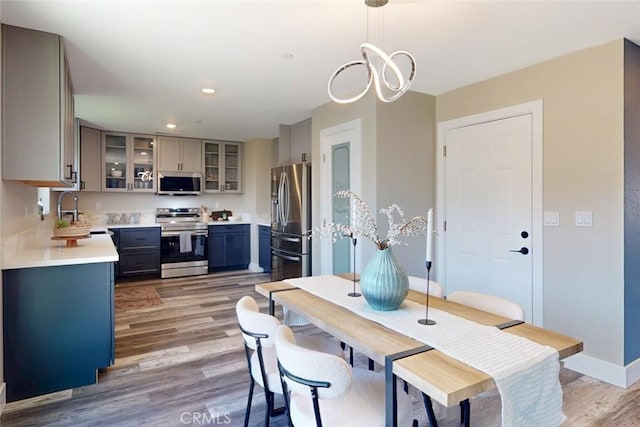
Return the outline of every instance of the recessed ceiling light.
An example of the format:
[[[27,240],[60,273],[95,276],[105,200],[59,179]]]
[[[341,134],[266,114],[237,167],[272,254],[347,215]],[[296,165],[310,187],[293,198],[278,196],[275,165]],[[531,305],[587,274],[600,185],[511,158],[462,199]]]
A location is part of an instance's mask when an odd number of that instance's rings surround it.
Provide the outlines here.
[[[147,155],[147,152],[142,152],[139,154],[143,155]]]
[[[167,128],[172,129],[176,128],[176,125],[172,123],[168,123],[166,126]]]
[[[284,53],[282,56],[283,59],[291,59],[295,56],[291,53]]]
[[[215,89],[211,88],[202,88],[202,92],[206,94],[211,94],[215,93]]]

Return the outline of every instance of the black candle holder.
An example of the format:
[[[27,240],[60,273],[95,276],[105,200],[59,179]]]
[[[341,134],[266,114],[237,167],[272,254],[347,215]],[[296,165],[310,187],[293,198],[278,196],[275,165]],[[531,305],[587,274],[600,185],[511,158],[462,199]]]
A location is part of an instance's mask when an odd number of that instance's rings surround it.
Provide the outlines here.
[[[436,323],[435,321],[428,318],[429,299],[430,277],[430,270],[432,265],[432,261],[426,261],[427,277],[427,291],[425,307],[425,317],[424,319],[420,319],[419,318],[418,323],[424,325],[435,325]]]
[[[352,240],[353,246],[353,292],[347,294],[348,296],[353,297],[360,297],[361,293],[356,292],[356,250],[357,238],[353,238],[353,232],[349,235]]]

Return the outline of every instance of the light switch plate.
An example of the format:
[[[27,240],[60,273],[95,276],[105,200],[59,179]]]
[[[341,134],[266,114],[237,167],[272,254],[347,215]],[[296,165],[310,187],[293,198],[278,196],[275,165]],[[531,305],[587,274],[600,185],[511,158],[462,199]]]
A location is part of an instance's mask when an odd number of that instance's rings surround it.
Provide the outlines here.
[[[578,227],[592,227],[592,212],[590,211],[576,211],[575,214],[575,225]]]
[[[559,226],[559,212],[551,211],[545,211],[544,214],[544,225],[547,226]]]

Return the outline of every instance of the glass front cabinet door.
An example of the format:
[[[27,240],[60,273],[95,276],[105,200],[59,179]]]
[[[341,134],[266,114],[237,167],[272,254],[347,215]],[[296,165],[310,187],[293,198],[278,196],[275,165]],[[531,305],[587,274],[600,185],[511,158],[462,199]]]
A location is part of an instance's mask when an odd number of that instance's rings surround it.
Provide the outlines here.
[[[155,136],[110,132],[103,132],[103,152],[104,158],[102,175],[104,180],[102,190],[108,192],[124,192],[128,191],[145,192],[155,192],[155,140]]]
[[[212,193],[224,192],[231,193],[242,193],[241,166],[241,154],[242,144],[238,142],[203,140],[204,177],[205,181],[204,191]]]

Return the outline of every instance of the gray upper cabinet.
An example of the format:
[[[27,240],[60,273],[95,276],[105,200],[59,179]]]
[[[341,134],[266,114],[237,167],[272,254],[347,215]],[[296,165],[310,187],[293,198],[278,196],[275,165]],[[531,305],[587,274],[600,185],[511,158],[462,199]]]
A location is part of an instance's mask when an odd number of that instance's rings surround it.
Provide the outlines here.
[[[158,138],[158,170],[162,172],[176,171],[195,172],[202,173],[202,141],[199,139],[171,137],[162,136]]]
[[[78,182],[78,157],[75,150],[76,144],[74,118],[73,89],[62,38],[54,34],[12,26],[2,25],[2,179],[20,181],[34,186],[54,187],[61,186],[71,188]]]
[[[221,141],[211,140],[203,140],[204,164],[204,192],[209,193],[217,193],[221,192],[232,193],[242,193],[242,144],[238,142]]]
[[[143,192],[154,193],[155,189],[156,157],[156,137],[151,135],[135,134],[119,132],[104,132],[102,134],[102,164],[103,192]]]
[[[83,191],[101,191],[101,170],[102,157],[101,140],[101,131],[93,128],[82,126],[80,129],[80,162],[81,166],[80,189]]]
[[[311,162],[311,140],[312,136],[311,127],[311,119],[307,119],[292,125],[280,125],[279,132],[279,137],[277,143],[277,152],[278,164],[281,166],[304,162]]]
[[[291,163],[293,164],[303,162],[311,162],[311,119],[308,119],[290,126],[290,139],[291,145],[290,149],[291,155]]]

